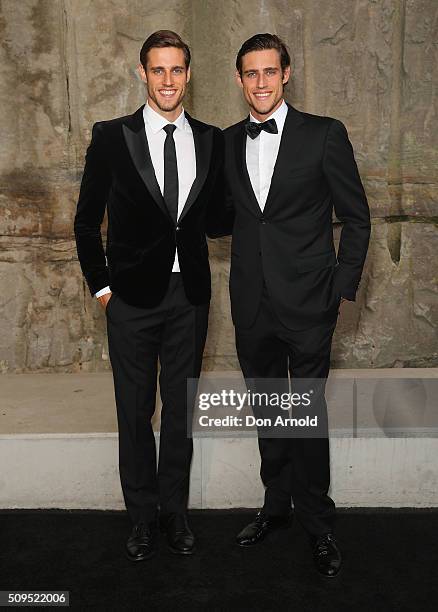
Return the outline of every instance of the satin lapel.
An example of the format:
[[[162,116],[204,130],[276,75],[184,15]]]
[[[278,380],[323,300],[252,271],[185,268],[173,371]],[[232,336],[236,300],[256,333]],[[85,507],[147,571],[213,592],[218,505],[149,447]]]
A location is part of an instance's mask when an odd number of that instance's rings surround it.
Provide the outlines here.
[[[145,131],[143,117],[143,106],[129,118],[122,127],[125,140],[131,157],[134,164],[146,187],[156,203],[169,220],[173,223],[166,205],[156,178],[151,158]]]
[[[196,165],[196,177],[193,183],[181,213],[178,220],[179,223],[187,213],[196,200],[206,180],[210,164],[212,152],[213,136],[213,129],[203,128],[198,122],[194,120],[186,112],[186,117],[189,122],[192,129],[195,149]]]
[[[246,162],[246,133],[244,125],[242,121],[242,125],[235,136],[235,142],[236,168],[239,181],[247,196],[247,198],[252,204],[258,214],[261,214],[261,210],[250,180]]]
[[[286,175],[290,168],[293,161],[298,158],[300,150],[304,141],[300,132],[304,121],[302,115],[295,109],[288,104],[288,111],[284,125],[278,153],[264,210],[267,211],[273,204],[276,195],[282,187],[282,177]]]

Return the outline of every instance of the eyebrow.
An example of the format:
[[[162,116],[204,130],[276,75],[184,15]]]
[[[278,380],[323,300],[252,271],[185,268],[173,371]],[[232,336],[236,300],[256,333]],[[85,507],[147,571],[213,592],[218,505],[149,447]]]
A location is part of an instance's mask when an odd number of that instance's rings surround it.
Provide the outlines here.
[[[154,70],[160,69],[163,70],[166,68],[163,66],[153,66],[149,69]],[[181,69],[185,69],[185,66],[177,65],[176,66],[172,66],[170,69],[172,70],[176,68]]]
[[[265,67],[267,68],[263,68],[262,71],[275,70],[279,70],[279,68],[277,67]],[[252,72],[258,72],[261,70],[255,69],[247,69],[249,70],[245,70],[244,73],[245,74]]]

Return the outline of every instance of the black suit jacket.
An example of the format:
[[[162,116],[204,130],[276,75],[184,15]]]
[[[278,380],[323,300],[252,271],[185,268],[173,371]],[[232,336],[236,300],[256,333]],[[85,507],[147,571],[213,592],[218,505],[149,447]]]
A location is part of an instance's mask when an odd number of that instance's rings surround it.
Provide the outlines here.
[[[223,203],[218,185],[223,180],[223,134],[218,128],[202,123],[186,115],[193,132],[196,157],[196,177],[177,224],[171,218],[156,179],[148,147],[143,117],[143,105],[134,114],[108,121],[98,122],[93,127],[91,143],[88,148],[74,225],[79,261],[92,295],[107,285],[131,305],[142,307],[155,307],[165,296],[172,270],[177,244],[180,269],[187,297],[192,304],[206,303],[211,298],[210,274],[206,236],[215,237],[221,234],[219,226]],[[103,246],[100,230],[106,208],[108,213],[106,253]]]
[[[233,320],[236,326],[247,329],[255,321],[264,281],[276,313],[284,325],[291,329],[303,329],[336,319],[340,296],[354,301],[367,251],[370,232],[370,218],[368,204],[345,127],[339,120],[302,113],[289,105],[276,163],[266,204],[262,213],[252,188],[246,164],[246,135],[244,127],[246,119],[225,130],[225,169],[231,201],[235,210],[231,258],[230,289]],[[337,256],[334,247],[332,223],[333,208],[338,219],[344,223]]]

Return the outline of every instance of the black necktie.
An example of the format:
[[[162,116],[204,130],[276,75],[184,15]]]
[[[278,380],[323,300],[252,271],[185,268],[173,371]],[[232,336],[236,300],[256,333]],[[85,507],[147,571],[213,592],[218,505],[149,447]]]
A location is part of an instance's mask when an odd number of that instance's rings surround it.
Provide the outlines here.
[[[277,134],[278,130],[275,119],[270,119],[264,122],[258,123],[252,121],[248,121],[245,125],[245,129],[247,134],[251,139],[255,139],[259,135],[262,130],[272,134]]]
[[[168,124],[162,128],[166,133],[166,137],[164,145],[164,192],[163,196],[171,216],[175,223],[177,223],[178,211],[178,175],[176,151],[173,133],[177,127],[173,124]]]

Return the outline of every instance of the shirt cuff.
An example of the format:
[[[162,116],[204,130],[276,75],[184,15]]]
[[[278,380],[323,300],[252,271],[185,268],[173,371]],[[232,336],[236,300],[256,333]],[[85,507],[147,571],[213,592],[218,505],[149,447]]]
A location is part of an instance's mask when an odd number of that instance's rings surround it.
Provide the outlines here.
[[[356,296],[356,292],[346,291],[340,293],[341,297],[349,301],[353,301],[354,303]]]
[[[109,286],[107,286],[97,292],[96,294],[95,292],[95,297],[98,298],[108,293],[111,293],[111,290]]]

